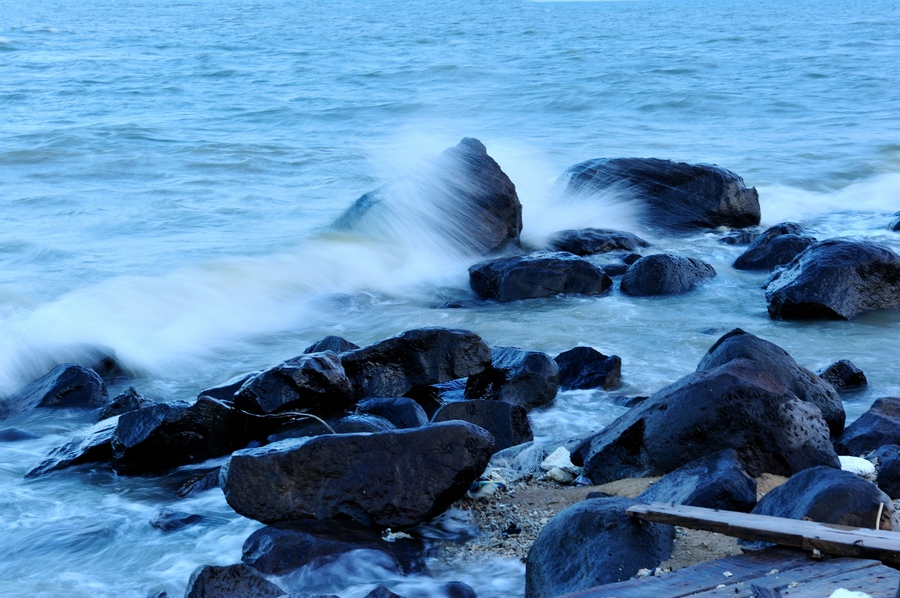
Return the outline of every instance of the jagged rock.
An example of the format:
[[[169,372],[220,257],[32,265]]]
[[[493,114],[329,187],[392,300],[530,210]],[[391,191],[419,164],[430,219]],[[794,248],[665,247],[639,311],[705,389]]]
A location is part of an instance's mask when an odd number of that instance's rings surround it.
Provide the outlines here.
[[[624,294],[635,296],[649,296],[683,294],[691,290],[699,284],[716,276],[716,272],[712,266],[698,259],[666,254],[653,254],[640,259],[631,266],[625,274],[621,282],[621,289]]]
[[[849,425],[835,442],[835,449],[840,454],[855,456],[864,455],[885,445],[894,444],[900,444],[900,398],[891,397],[877,399],[870,408],[855,421]]]
[[[328,561],[348,552],[361,549],[376,551],[385,555],[394,563],[396,571],[405,574],[420,572],[424,569],[425,546],[420,539],[405,537],[385,541],[377,530],[349,522],[308,520],[281,523],[261,528],[249,536],[243,546],[242,562],[265,574],[281,576],[307,565]]]
[[[403,396],[416,388],[445,382],[479,373],[490,364],[491,352],[487,344],[476,334],[468,331],[433,327],[427,327],[408,331],[370,346],[342,354],[341,359],[345,372],[352,382],[357,397],[394,397]]]
[[[96,424],[87,430],[77,435],[63,446],[53,449],[39,465],[25,474],[25,478],[34,478],[58,470],[79,464],[95,462],[109,462],[112,456],[111,441],[117,424],[116,420],[105,420]]]
[[[742,464],[734,448],[706,455],[683,466],[668,474],[638,496],[637,500],[648,503],[655,502],[663,502],[734,511],[748,512],[756,505],[756,481],[745,472]]]
[[[265,414],[291,410],[309,412],[322,416],[337,414],[352,407],[355,403],[351,383],[343,368],[340,357],[331,350],[319,353],[305,354],[288,360],[249,379],[235,395],[235,406],[250,413]]]
[[[588,499],[562,510],[545,525],[529,551],[526,563],[526,598],[548,598],[630,578],[643,568],[653,569],[672,554],[674,539],[674,527],[662,524],[641,522],[627,515],[625,510],[638,502],[628,498],[608,497]]]
[[[666,160],[641,158],[591,159],[567,169],[568,183],[565,194],[586,194],[609,190],[643,202],[648,208],[645,219],[649,225],[676,230],[725,227],[736,228],[758,225],[761,220],[757,189],[745,187],[743,179],[729,170],[713,165],[680,163]]]
[[[522,208],[512,182],[488,154],[484,145],[476,139],[464,138],[458,145],[445,151],[430,168],[399,184],[389,185],[363,195],[333,224],[336,229],[357,231],[382,236],[388,231],[398,237],[406,235],[410,220],[419,221],[438,237],[449,242],[454,249],[467,254],[488,255],[518,245],[522,224]],[[414,198],[414,201],[400,201],[401,197]]]
[[[396,398],[368,399],[357,403],[357,411],[360,413],[380,416],[388,420],[398,429],[416,428],[427,424],[429,420],[425,410],[415,400],[404,397],[394,397]]]
[[[327,351],[331,351],[338,354],[361,348],[359,346],[341,337],[332,335],[323,338],[306,348],[303,352],[305,354],[315,353]]]
[[[757,270],[770,271],[777,267],[788,264],[803,251],[817,242],[815,238],[807,235],[803,227],[795,223],[783,223],[770,228],[754,239],[746,251],[733,262],[733,268],[741,270]]]
[[[330,435],[283,441],[263,447],[236,451],[222,467],[221,479],[227,502],[240,514],[267,523],[307,518],[328,519],[352,519],[365,525],[403,528],[423,522],[442,512],[463,495],[484,469],[492,455],[493,439],[484,429],[462,422],[446,422],[418,428],[373,434]]]
[[[141,408],[153,405],[154,401],[147,399],[139,394],[132,386],[127,391],[115,397],[109,404],[102,408],[98,416],[99,421],[131,411]]]
[[[285,592],[276,585],[266,579],[256,570],[245,564],[224,566],[201,566],[192,573],[185,594],[185,598],[276,598],[284,596]]]
[[[504,302],[534,298],[551,297],[562,294],[599,295],[608,293],[613,282],[601,269],[584,259],[567,252],[543,252],[495,259],[477,263],[469,268],[469,279],[471,288],[480,299]]]
[[[841,399],[832,386],[808,370],[802,367],[783,349],[775,344],[737,328],[720,337],[698,364],[698,371],[715,368],[737,358],[748,358],[758,363],[800,399],[811,403],[817,406],[828,424],[831,436],[838,436],[842,432],[845,421],[845,413]]]
[[[848,360],[839,360],[825,369],[817,373],[821,378],[829,383],[838,391],[852,390],[867,386],[867,380],[864,372]]]
[[[533,433],[524,407],[501,401],[474,400],[450,403],[439,409],[433,418],[433,422],[460,420],[477,425],[491,433],[495,440],[494,448],[495,452],[533,440]]]
[[[841,239],[830,239],[813,245],[796,257],[787,268],[775,274],[766,285],[766,296],[769,314],[772,319],[788,320],[803,319],[851,319],[868,311],[900,307],[900,256],[888,248],[871,242],[858,242]]]
[[[29,384],[13,396],[0,399],[0,420],[27,412],[39,407],[80,408],[96,408],[104,406],[108,401],[107,389],[102,379],[92,370],[74,364],[60,364],[45,375]]]
[[[548,242],[548,246],[551,251],[557,251],[568,252],[580,256],[590,255],[622,250],[632,252],[636,250],[651,246],[648,242],[631,233],[606,229],[587,228],[579,230],[567,230],[556,233]]]
[[[585,389],[600,388],[608,390],[618,387],[621,382],[621,358],[617,356],[607,356],[590,347],[576,347],[557,355],[555,360],[559,368],[559,382],[561,388],[572,389]]]
[[[167,509],[161,509],[153,518],[150,522],[151,526],[164,532],[170,532],[179,530],[204,520],[204,516],[194,513],[189,513]]]
[[[867,457],[876,463],[877,476],[876,481],[878,487],[890,497],[894,499],[900,498],[900,445],[894,444],[889,444],[880,447]]]
[[[498,400],[522,406],[527,410],[550,404],[555,398],[559,388],[559,368],[555,361],[546,353],[535,351],[529,351],[511,347],[495,347],[492,352],[492,364],[479,373],[469,376],[465,390],[465,399],[477,399]]]

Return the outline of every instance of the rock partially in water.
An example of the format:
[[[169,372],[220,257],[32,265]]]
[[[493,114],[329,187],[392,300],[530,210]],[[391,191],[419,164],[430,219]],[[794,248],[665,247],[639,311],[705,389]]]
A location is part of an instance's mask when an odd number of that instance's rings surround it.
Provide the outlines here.
[[[246,565],[215,566],[205,565],[200,567],[193,572],[190,578],[186,589],[185,598],[277,598],[285,595],[284,591],[279,587],[266,579],[255,569]]]
[[[717,240],[719,241],[717,242],[728,245],[735,245],[739,246],[748,245],[759,235],[759,231],[756,229],[739,229],[737,230],[730,231]]]
[[[667,229],[684,230],[719,227],[740,228],[758,225],[760,221],[760,208],[756,189],[746,187],[742,178],[729,170],[713,165],[683,163],[651,158],[615,158],[590,160],[571,167],[567,170],[568,183],[565,193],[569,195],[589,194],[610,190],[643,202],[648,208],[645,219],[648,224]]]
[[[536,252],[527,255],[499,258],[478,263],[469,268],[470,286],[480,299],[504,302],[568,294],[587,295],[602,295],[608,293],[613,281],[600,269],[587,260],[567,252]]]
[[[331,335],[323,338],[317,341],[302,351],[304,354],[315,353],[327,351],[331,351],[338,354],[361,348],[359,346],[341,337]]]
[[[461,420],[477,425],[491,433],[495,441],[494,450],[495,452],[533,440],[533,433],[524,407],[502,401],[480,400],[470,400],[461,402],[449,403],[438,410],[433,419],[435,423],[445,421]]]
[[[242,375],[223,384],[210,388],[204,390],[199,393],[198,397],[204,396],[228,403],[233,403],[236,394],[246,382],[260,373],[260,370]]]
[[[399,429],[404,429],[420,427],[426,425],[429,419],[423,407],[412,399],[404,397],[397,397],[393,398],[377,398],[363,400],[357,404],[357,412],[364,414],[376,415],[386,419]]]
[[[98,416],[98,422],[124,413],[153,405],[155,402],[140,395],[132,386],[127,391],[115,397],[109,404],[102,408]]]
[[[404,598],[404,597],[392,591],[385,585],[381,584],[376,587],[362,598]]]
[[[772,319],[787,320],[810,319],[852,319],[863,313],[874,310],[900,308],[900,256],[888,248],[871,242],[860,242],[841,239],[831,239],[814,244],[802,253],[785,269],[775,274],[766,285],[766,296],[769,314]]]
[[[895,216],[898,216],[889,224],[888,228],[893,231],[897,232],[900,231],[900,213],[895,214]]]
[[[601,388],[605,390],[611,390],[621,385],[621,358],[615,355],[607,356],[591,347],[576,347],[557,355],[555,360],[559,368],[559,379],[560,387],[566,389],[586,389]]]
[[[92,409],[104,406],[109,400],[105,383],[93,370],[72,364],[61,364],[40,378],[30,383],[13,396],[0,399],[0,420],[27,412],[39,407],[82,408]]]
[[[171,509],[162,509],[151,519],[150,524],[153,527],[167,533],[179,530],[202,521],[205,519],[202,515],[194,513],[189,513],[181,511],[175,511]]]
[[[608,497],[587,499],[561,511],[544,526],[528,554],[526,564],[526,598],[551,598],[604,584],[622,581],[631,577],[644,568],[653,569],[670,556],[674,545],[674,526],[639,521],[624,512],[639,501],[625,498]]]
[[[848,360],[840,360],[817,373],[821,378],[831,384],[837,391],[854,390],[867,386],[867,379],[863,371]]]
[[[698,259],[666,254],[655,254],[642,258],[633,264],[624,275],[621,284],[622,293],[633,296],[648,296],[673,295],[687,293],[699,284],[716,276],[716,272],[712,266]]]
[[[583,256],[616,251],[626,251],[633,252],[642,248],[649,247],[650,243],[633,234],[628,232],[605,229],[588,228],[586,229],[561,231],[552,236],[548,243],[549,250],[557,252],[568,252],[579,256]]]
[[[777,267],[788,264],[803,251],[818,241],[807,233],[803,227],[795,223],[783,223],[770,228],[754,239],[746,251],[734,261],[733,268],[741,270],[747,270],[770,271]]]
[[[527,410],[548,405],[555,399],[559,388],[559,366],[548,354],[537,351],[530,351],[512,347],[495,347],[492,352],[492,364],[482,371],[469,377],[465,389],[465,399],[475,399],[498,400],[522,406]]]
[[[835,442],[835,448],[839,454],[854,456],[864,455],[885,445],[900,444],[900,398],[891,397],[877,399],[870,408],[855,421],[849,425]]]
[[[110,462],[112,455],[111,443],[117,424],[117,420],[105,420],[96,424],[87,430],[77,435],[65,445],[53,449],[38,466],[28,472],[24,477],[33,478],[58,470],[85,463],[100,462]]]

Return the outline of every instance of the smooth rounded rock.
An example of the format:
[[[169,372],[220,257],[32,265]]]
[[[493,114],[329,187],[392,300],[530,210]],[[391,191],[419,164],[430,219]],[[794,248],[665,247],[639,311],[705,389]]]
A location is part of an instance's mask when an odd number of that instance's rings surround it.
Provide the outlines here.
[[[526,255],[499,258],[478,263],[469,268],[469,280],[471,288],[480,299],[504,302],[571,294],[584,295],[602,295],[608,293],[613,282],[602,270],[587,260],[567,252],[536,252]]]
[[[770,228],[754,239],[745,252],[734,261],[733,268],[742,270],[770,271],[777,267],[788,264],[803,251],[817,242],[815,238],[808,235],[803,227],[795,223],[783,223]]]
[[[360,413],[380,416],[388,420],[398,429],[416,428],[427,424],[429,420],[424,408],[411,398],[401,397],[393,398],[377,398],[360,401],[357,405],[357,411]]]
[[[621,289],[623,293],[633,296],[647,296],[674,295],[687,293],[701,283],[716,276],[716,272],[712,266],[698,259],[666,254],[654,254],[640,259],[631,266],[622,278]]]
[[[607,229],[588,228],[576,230],[565,230],[554,234],[548,242],[548,246],[551,251],[557,251],[568,252],[580,256],[590,255],[615,251],[632,251],[651,246],[648,242],[631,233]]]

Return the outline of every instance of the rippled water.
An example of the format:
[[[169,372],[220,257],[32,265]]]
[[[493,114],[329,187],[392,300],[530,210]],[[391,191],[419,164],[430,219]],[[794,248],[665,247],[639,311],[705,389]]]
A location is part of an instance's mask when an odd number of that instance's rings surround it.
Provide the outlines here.
[[[666,239],[640,228],[633,207],[613,197],[593,204],[560,205],[553,182],[567,166],[594,157],[643,156],[716,163],[736,171],[760,191],[764,224],[798,220],[821,238],[840,236],[875,240],[900,250],[900,236],[885,229],[900,204],[900,41],[897,3],[654,0],[625,2],[401,2],[192,0],[71,2],[4,0],[0,12],[0,395],[75,357],[78,345],[109,345],[137,375],[137,390],[156,400],[190,399],[204,387],[293,356],[315,339],[336,333],[362,345],[419,325],[440,325],[473,329],[491,343],[557,352],[585,343],[623,358],[624,394],[648,394],[690,372],[717,337],[736,325],[779,344],[811,370],[847,357],[867,372],[870,388],[845,402],[852,419],[878,397],[900,394],[896,357],[900,318],[896,312],[872,313],[851,322],[771,322],[759,286],[766,277],[729,268],[741,249],[718,244],[713,232]],[[178,503],[163,482],[79,470],[24,482],[22,475],[89,421],[88,415],[36,413],[1,424],[34,432],[35,439],[0,444],[0,576],[10,594],[38,596],[146,596],[163,589],[178,596],[196,565],[236,563],[243,540],[258,524],[236,516],[215,491]],[[719,277],[690,295],[666,299],[562,298],[461,310],[434,307],[466,293],[468,260],[452,253],[421,222],[404,223],[403,234],[389,241],[329,233],[323,228],[360,194],[404,175],[465,136],[478,137],[515,183],[524,207],[525,239],[536,242],[562,227],[621,227],[645,236],[660,249],[700,257],[715,265]],[[621,412],[609,395],[565,392],[551,408],[531,415],[541,438],[569,436],[601,427]],[[440,574],[469,582],[485,597],[521,594],[522,565],[507,563]],[[164,506],[210,515],[207,523],[168,535],[147,523]],[[375,565],[345,595],[362,595],[380,577],[410,596],[436,586],[427,579],[394,580]]]

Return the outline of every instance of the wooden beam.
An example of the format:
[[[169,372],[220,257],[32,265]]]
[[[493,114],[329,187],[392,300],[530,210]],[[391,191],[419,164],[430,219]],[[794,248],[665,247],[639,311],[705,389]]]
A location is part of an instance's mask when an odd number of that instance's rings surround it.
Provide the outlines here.
[[[664,503],[637,504],[626,510],[629,515],[644,520],[715,532],[744,539],[768,542],[812,551],[816,549],[825,554],[843,556],[873,558],[892,565],[900,565],[900,533],[820,523],[816,522]]]

